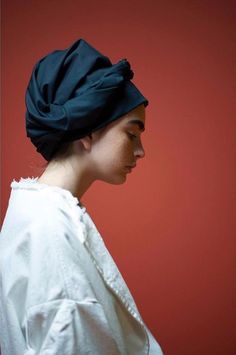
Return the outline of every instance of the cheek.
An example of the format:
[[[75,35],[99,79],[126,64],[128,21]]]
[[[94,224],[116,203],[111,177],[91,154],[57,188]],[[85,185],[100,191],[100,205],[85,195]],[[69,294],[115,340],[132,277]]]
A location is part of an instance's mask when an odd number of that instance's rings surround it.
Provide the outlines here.
[[[133,157],[133,144],[128,137],[123,133],[120,135],[111,135],[105,140],[95,148],[97,157],[99,161],[99,166],[103,171],[104,168],[109,170],[119,168],[125,165],[132,163]]]
[[[129,164],[132,159],[133,153],[133,147],[132,142],[131,142],[127,139],[123,137],[121,139],[117,141],[115,145],[113,147],[113,154],[111,154],[112,158],[112,159],[114,162],[115,163],[125,164]]]

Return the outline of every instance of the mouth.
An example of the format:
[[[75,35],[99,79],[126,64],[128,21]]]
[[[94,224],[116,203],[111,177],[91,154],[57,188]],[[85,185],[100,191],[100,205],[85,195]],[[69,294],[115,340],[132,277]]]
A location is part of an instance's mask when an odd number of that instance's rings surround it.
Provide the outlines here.
[[[135,164],[131,166],[127,166],[132,169],[136,167],[136,164]]]
[[[129,172],[133,171],[131,170],[136,167],[136,164],[131,166],[126,166],[126,167]]]

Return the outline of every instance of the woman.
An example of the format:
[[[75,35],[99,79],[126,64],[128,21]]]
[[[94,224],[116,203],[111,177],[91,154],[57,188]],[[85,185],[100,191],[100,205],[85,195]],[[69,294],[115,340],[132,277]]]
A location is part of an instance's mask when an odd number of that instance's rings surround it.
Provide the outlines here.
[[[11,182],[12,190],[7,211],[2,228],[0,242],[1,297],[0,336],[2,355],[63,354],[67,355],[86,354],[102,355],[123,354],[163,354],[160,347],[143,321],[127,286],[106,247],[94,223],[80,200],[94,181],[99,180],[112,184],[121,184],[125,182],[128,173],[136,166],[137,160],[144,157],[144,150],[141,141],[141,134],[145,127],[145,111],[148,101],[130,80],[134,76],[128,61],[124,59],[113,65],[110,60],[82,39],[78,39],[72,46],[65,50],[55,51],[42,58],[35,66],[26,92],[26,125],[27,135],[48,163],[44,173],[38,178],[27,178]]]

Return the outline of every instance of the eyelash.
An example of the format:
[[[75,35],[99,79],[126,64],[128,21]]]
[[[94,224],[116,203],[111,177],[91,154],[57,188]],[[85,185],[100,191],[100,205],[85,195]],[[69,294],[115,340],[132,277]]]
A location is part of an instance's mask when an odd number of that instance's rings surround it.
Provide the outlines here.
[[[133,134],[132,135],[129,131],[128,134],[131,140],[133,140],[137,138],[137,136]]]

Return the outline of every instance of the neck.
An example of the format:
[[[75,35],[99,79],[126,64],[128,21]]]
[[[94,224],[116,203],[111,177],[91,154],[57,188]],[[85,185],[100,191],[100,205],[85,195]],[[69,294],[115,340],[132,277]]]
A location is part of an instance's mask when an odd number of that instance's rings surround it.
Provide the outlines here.
[[[77,157],[77,161],[70,160],[66,160],[62,162],[56,161],[50,162],[45,170],[38,180],[39,183],[44,183],[48,185],[57,186],[70,191],[72,195],[76,197],[80,200],[84,194],[95,180],[92,173],[86,166],[83,162],[83,160],[79,161]]]

